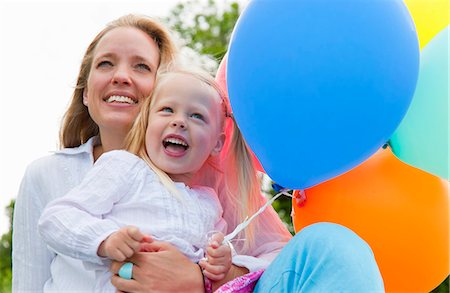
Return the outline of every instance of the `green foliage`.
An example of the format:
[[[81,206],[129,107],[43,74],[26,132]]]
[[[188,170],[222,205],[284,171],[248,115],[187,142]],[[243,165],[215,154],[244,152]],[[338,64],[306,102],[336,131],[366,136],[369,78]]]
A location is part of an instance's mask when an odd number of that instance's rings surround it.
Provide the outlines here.
[[[12,266],[11,268],[12,260],[11,262],[12,242],[12,223],[13,213],[15,201],[11,200],[10,204],[6,208],[6,212],[9,218],[10,225],[8,232],[2,235],[0,242],[0,292],[11,292]]]
[[[231,34],[240,12],[239,5],[237,2],[233,2],[221,1],[220,5],[215,0],[201,1],[191,1],[179,3],[171,10],[170,14],[166,19],[166,21],[175,33],[178,33],[181,39],[184,40],[185,45],[202,55],[208,55],[220,63],[227,50]]]
[[[279,197],[274,201],[272,205],[278,214],[280,218],[288,229],[291,234],[294,235],[295,233],[292,221],[291,213],[292,205],[292,199],[289,197],[284,195]],[[271,197],[275,196],[277,193],[271,186],[268,190],[263,191]],[[274,181],[270,181],[270,185],[272,185]],[[293,193],[291,192],[287,192],[291,194]]]
[[[432,289],[431,293],[446,293],[450,292],[449,285],[450,285],[449,276],[447,276],[447,278],[437,287],[433,290]]]

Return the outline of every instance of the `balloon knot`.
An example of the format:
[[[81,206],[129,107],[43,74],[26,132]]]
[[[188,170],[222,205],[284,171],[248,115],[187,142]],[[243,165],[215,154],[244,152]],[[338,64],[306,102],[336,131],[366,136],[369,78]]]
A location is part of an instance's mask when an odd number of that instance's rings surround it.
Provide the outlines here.
[[[306,194],[304,190],[295,190],[293,194],[293,196],[295,199],[295,200],[297,207],[301,207],[305,205],[307,199]]]

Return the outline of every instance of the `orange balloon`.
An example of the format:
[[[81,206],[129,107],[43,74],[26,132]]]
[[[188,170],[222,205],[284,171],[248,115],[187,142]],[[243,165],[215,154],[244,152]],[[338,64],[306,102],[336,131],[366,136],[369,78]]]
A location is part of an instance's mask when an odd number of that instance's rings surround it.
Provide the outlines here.
[[[299,208],[293,200],[294,213],[293,218],[295,230],[298,231],[310,224],[324,221],[338,223],[352,229],[371,246],[383,277],[387,292],[429,292],[441,283],[449,274],[449,209],[448,182],[440,178],[410,166],[401,161],[387,148],[378,152],[362,164],[350,171],[336,178],[305,190],[307,199]]]

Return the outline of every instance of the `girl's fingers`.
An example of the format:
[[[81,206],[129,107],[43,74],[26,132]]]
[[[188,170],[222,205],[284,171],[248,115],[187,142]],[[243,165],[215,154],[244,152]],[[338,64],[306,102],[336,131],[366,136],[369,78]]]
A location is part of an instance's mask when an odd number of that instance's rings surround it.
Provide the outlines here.
[[[231,259],[231,248],[227,245],[220,245],[220,246],[216,248],[210,247],[207,248],[206,251],[207,256],[216,257],[216,258],[220,257],[229,256]]]
[[[220,246],[224,239],[224,234],[220,232],[219,232],[212,235],[210,240],[209,241],[209,245],[213,247],[214,248],[216,248]]]
[[[225,278],[225,273],[223,273],[215,274],[209,271],[205,270],[204,269],[203,273],[207,278],[213,281],[217,281],[221,280]]]
[[[137,227],[132,226],[128,226],[126,230],[129,237],[134,240],[139,242],[143,239],[144,235]]]

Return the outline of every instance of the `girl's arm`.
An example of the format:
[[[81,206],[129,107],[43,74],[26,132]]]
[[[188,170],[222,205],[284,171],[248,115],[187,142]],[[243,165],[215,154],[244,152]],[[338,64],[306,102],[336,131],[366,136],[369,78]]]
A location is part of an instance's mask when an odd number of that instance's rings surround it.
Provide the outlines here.
[[[112,151],[102,155],[91,170],[85,176],[80,185],[71,190],[68,194],[49,203],[45,209],[39,221],[39,232],[50,247],[59,253],[78,259],[101,264],[101,260],[97,254],[99,245],[112,233],[120,228],[115,222],[101,217],[111,211],[115,203],[130,191],[136,177],[140,170],[140,159],[124,151]]]

